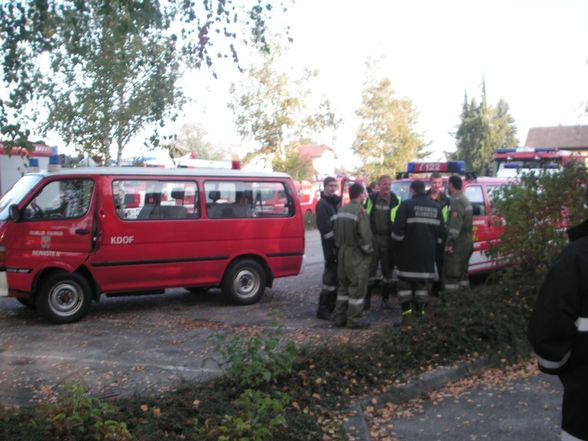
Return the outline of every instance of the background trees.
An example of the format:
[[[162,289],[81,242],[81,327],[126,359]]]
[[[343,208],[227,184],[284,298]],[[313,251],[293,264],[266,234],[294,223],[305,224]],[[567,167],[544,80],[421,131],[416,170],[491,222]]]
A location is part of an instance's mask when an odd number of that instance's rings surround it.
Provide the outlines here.
[[[3,60],[3,85],[6,91],[0,103],[0,134],[7,145],[26,142],[32,128],[41,132],[54,129],[68,142],[74,143],[78,149],[108,161],[112,144],[116,146],[118,159],[129,139],[146,128],[152,129],[151,144],[156,145],[159,139],[157,128],[174,119],[184,102],[184,96],[177,84],[184,68],[213,67],[213,58],[229,58],[238,63],[238,49],[241,43],[253,42],[264,51],[268,48],[265,35],[267,18],[271,11],[271,5],[260,0],[246,4],[232,0],[170,1],[145,0],[140,2],[88,0],[83,2],[72,0],[16,0],[2,4],[0,8],[0,54]]]
[[[479,174],[488,174],[494,152],[499,148],[517,147],[518,141],[516,135],[517,129],[512,118],[509,113],[509,105],[501,98],[495,108],[487,103],[485,84],[482,84],[482,100],[478,105],[474,97],[469,101],[466,93],[461,114],[461,122],[456,133],[457,151],[449,155],[451,159],[464,160],[467,170],[475,171]]]
[[[360,157],[362,164],[358,171],[373,178],[383,174],[389,174],[393,176],[398,170],[404,170],[407,162],[423,155],[424,142],[420,134],[415,131],[418,114],[411,100],[396,98],[395,93],[388,78],[373,78],[370,74],[364,86],[362,97],[362,103],[356,114],[360,121],[360,126],[356,132],[356,137],[351,149]],[[370,70],[370,60],[367,65]]]
[[[243,138],[253,140],[259,145],[243,159],[246,164],[254,156],[260,155],[271,161],[274,169],[296,175],[312,173],[308,161],[296,160],[296,145],[308,140],[326,129],[335,129],[339,122],[327,99],[317,99],[312,95],[311,82],[317,75],[316,71],[306,69],[298,79],[279,69],[279,58],[283,51],[273,47],[271,53],[264,54],[260,63],[249,68],[244,81],[231,85],[232,99],[228,106],[232,111],[236,129]]]

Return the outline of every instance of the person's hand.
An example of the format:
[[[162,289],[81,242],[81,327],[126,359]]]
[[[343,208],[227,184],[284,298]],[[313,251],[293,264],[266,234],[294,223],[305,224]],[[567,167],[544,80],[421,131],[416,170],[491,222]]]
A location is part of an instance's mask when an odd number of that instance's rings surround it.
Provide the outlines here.
[[[445,250],[446,253],[451,255],[452,253],[453,255],[453,246],[451,245],[446,245]]]

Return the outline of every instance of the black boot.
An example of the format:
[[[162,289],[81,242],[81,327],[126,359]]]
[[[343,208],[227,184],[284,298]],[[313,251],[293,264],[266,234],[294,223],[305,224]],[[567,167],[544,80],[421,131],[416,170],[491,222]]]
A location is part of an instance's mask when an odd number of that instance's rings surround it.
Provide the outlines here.
[[[319,297],[319,303],[316,315],[318,319],[325,320],[330,320],[332,311],[329,307],[329,295],[330,293],[322,291]]]
[[[411,302],[410,301],[406,301],[401,304],[402,310],[402,316],[403,320],[413,315],[413,306]]]
[[[415,309],[414,314],[416,317],[424,317],[425,313],[425,309],[426,305],[421,303],[419,303],[415,305]]]
[[[392,308],[392,306],[390,302],[390,291],[391,289],[389,285],[384,285],[382,288],[382,300],[381,305],[382,309],[387,310],[393,309]]]
[[[364,311],[366,311],[370,309],[371,305],[371,299],[372,291],[374,287],[373,286],[369,286],[367,290],[366,297],[365,295],[364,302]]]

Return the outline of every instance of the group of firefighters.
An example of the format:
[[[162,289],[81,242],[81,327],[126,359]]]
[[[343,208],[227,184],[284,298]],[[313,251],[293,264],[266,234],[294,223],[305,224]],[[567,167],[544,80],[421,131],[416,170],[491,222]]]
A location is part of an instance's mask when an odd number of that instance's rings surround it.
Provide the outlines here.
[[[436,173],[431,176],[431,188],[426,192],[425,183],[419,179],[410,183],[410,199],[401,201],[391,190],[392,178],[388,175],[381,176],[377,183],[377,191],[368,192],[361,182],[349,186],[349,203],[340,208],[341,198],[337,193],[338,185],[336,178],[328,177],[323,180],[323,191],[316,207],[316,219],[321,238],[325,264],[317,314],[320,319],[333,320],[336,326],[346,326],[350,328],[365,328],[370,325],[362,316],[371,306],[372,293],[378,284],[377,273],[380,267],[382,277],[379,283],[383,309],[391,309],[390,297],[395,292],[401,305],[403,319],[412,316],[423,316],[431,294],[438,296],[441,290],[454,291],[468,286],[468,262],[473,250],[472,227],[472,205],[462,193],[462,179],[456,175],[448,177],[449,198],[444,194],[442,175]]]

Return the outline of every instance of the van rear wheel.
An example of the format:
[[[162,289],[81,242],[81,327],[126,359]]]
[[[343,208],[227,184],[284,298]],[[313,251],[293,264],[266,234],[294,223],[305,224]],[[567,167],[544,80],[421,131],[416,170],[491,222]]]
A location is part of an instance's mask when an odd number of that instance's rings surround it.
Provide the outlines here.
[[[264,292],[266,284],[266,278],[264,269],[259,263],[251,259],[241,259],[230,265],[225,274],[222,284],[222,289],[223,293],[231,302],[241,305],[246,305],[256,303],[262,296]]]
[[[42,282],[37,300],[37,306],[43,315],[53,322],[58,324],[75,322],[82,318],[88,310],[91,302],[91,289],[86,279],[78,274],[62,271],[51,274]]]

